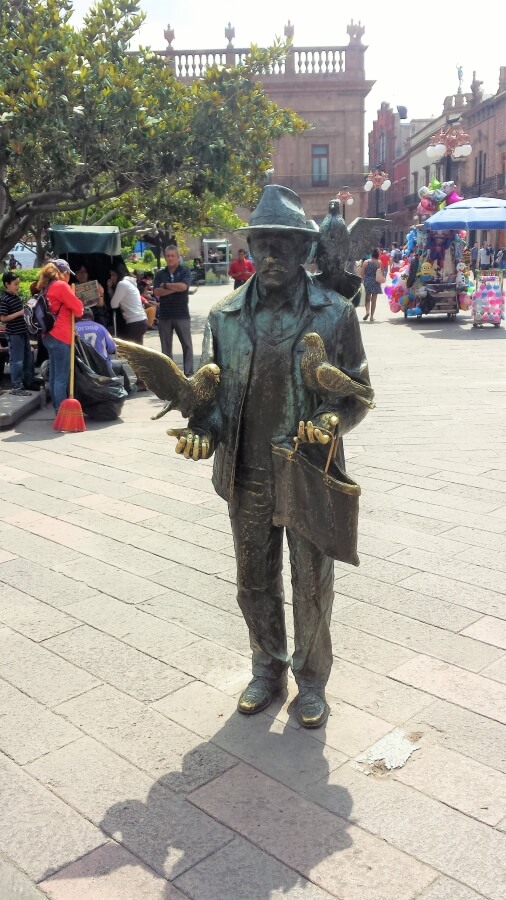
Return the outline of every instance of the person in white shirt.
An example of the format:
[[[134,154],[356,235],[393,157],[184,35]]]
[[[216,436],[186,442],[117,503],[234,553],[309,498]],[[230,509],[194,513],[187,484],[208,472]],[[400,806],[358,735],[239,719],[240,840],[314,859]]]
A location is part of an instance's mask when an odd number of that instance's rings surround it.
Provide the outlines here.
[[[485,241],[479,251],[478,258],[479,268],[482,270],[488,270],[492,264],[493,254],[490,253],[490,249]]]
[[[111,301],[111,309],[120,309],[125,322],[122,332],[125,339],[143,345],[143,338],[148,326],[146,313],[143,306],[140,294],[134,279],[130,277],[127,267],[123,262],[120,262],[111,269],[108,284],[114,291]]]

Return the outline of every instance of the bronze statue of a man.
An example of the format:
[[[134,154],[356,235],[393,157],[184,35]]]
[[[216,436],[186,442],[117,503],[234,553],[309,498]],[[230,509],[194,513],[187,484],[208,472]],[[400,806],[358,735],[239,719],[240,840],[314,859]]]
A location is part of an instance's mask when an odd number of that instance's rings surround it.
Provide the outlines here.
[[[298,686],[297,713],[303,727],[320,727],[329,715],[324,692],[333,662],[329,627],[333,598],[333,561],[297,531],[287,528],[293,592],[294,652],[290,658],[285,630],[282,567],[283,528],[273,526],[275,488],[270,443],[283,443],[297,435],[300,440],[322,445],[322,462],[331,424],[338,423],[340,437],[356,425],[368,410],[355,395],[328,399],[306,385],[301,373],[302,337],[315,331],[323,340],[329,361],[361,385],[370,386],[368,370],[354,305],[307,274],[302,266],[318,233],[306,220],[299,196],[285,187],[270,184],[265,189],[245,231],[256,266],[256,275],[211,309],[205,330],[201,365],[216,363],[221,371],[221,383],[212,404],[178,433],[177,452],[196,460],[214,454],[213,484],[218,494],[228,502],[237,561],[238,602],[250,632],[253,679],[238,699],[238,712],[251,715],[265,709],[285,686],[287,669],[291,665]],[[341,442],[338,453],[342,468],[344,461]]]

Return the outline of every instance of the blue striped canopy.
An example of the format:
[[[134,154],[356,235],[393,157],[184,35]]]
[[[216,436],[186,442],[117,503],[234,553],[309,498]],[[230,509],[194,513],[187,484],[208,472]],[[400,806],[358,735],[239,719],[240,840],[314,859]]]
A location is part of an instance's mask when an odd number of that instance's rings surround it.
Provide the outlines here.
[[[506,229],[506,201],[498,198],[477,197],[461,200],[434,214],[423,223],[425,227],[430,230],[492,229]]]

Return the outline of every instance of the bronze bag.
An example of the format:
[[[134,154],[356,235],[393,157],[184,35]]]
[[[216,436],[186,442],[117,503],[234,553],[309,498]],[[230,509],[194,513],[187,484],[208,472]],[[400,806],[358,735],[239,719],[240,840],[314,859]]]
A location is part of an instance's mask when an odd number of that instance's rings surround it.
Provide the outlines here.
[[[282,445],[271,445],[275,485],[275,507],[272,522],[277,526],[283,526],[297,531],[329,557],[356,566],[360,565],[357,551],[359,500],[361,489],[339,466],[335,460],[338,438],[335,432],[330,445],[327,461],[323,469],[321,463],[321,447],[303,444],[301,449],[297,444],[292,448]]]

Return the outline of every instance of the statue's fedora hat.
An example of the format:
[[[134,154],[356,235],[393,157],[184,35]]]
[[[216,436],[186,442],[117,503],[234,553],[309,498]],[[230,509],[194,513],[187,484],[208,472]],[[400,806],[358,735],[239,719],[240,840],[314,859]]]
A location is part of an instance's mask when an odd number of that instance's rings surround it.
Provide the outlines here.
[[[293,191],[286,187],[278,185],[266,185],[263,190],[257,206],[253,211],[248,225],[236,230],[240,232],[281,231],[291,231],[312,236],[315,240],[319,230],[317,224],[306,220],[300,197]]]

